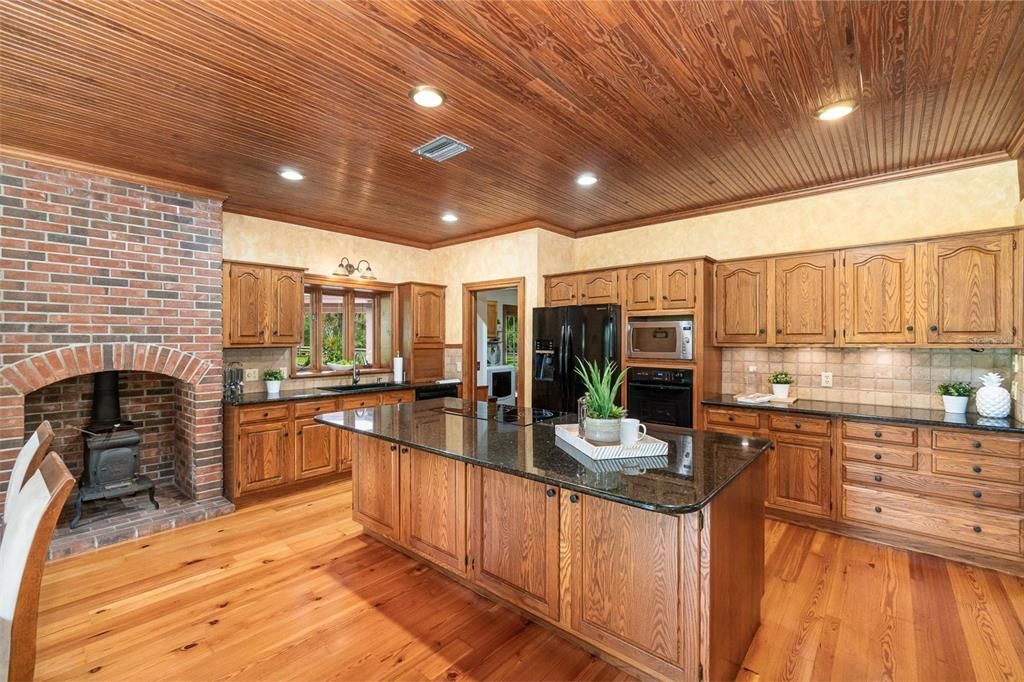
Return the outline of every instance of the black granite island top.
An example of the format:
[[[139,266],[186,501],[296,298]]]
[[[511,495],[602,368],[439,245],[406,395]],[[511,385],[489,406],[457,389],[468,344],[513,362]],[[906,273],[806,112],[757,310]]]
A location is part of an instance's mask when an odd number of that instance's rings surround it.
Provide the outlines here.
[[[272,394],[261,391],[244,392],[241,396],[231,399],[225,398],[224,403],[235,406],[279,402],[298,401],[319,398],[329,398],[341,395],[348,395],[364,393],[406,390],[412,390],[414,386],[407,384],[401,384],[389,383],[382,385],[367,382],[352,386],[346,386],[340,390],[331,390],[321,387],[315,387],[291,390]]]
[[[709,395],[701,403],[705,405],[749,409],[762,409],[793,413],[888,422],[912,423],[928,426],[942,426],[1015,433],[1024,433],[1024,423],[1011,418],[999,419],[982,417],[975,413],[956,415],[937,410],[809,400],[800,399],[793,404],[767,403],[750,404],[737,402],[732,394]]]
[[[555,442],[555,424],[575,423],[575,417],[561,416],[524,425],[490,419],[487,404],[446,398],[395,405],[345,411],[316,416],[319,422],[488,468],[653,511],[674,514],[698,511],[769,448],[770,441],[709,432],[651,427],[647,433],[670,444],[667,456],[647,459],[594,461]]]

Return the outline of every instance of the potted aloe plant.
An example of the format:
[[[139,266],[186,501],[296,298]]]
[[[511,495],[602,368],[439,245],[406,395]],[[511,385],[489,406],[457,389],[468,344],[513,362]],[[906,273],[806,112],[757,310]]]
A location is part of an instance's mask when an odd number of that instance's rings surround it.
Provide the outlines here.
[[[617,371],[614,363],[605,363],[603,368],[599,368],[597,363],[578,360],[576,371],[584,383],[587,393],[585,401],[586,417],[584,428],[586,439],[596,443],[619,443],[621,420],[625,413],[622,407],[615,404],[627,370]]]
[[[781,398],[789,398],[790,387],[794,382],[794,378],[787,372],[781,370],[770,375],[769,380],[774,395]]]
[[[937,385],[937,392],[942,396],[945,412],[952,414],[965,414],[967,409],[968,403],[975,390],[971,384],[963,382],[950,382]]]
[[[276,394],[280,392],[281,382],[284,377],[283,373],[278,369],[269,369],[264,371],[263,376],[266,386],[266,390],[268,394]]]

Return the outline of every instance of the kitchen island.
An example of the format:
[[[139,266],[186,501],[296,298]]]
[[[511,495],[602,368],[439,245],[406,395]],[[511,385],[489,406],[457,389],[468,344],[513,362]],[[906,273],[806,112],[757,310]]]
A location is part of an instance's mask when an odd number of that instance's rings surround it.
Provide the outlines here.
[[[644,675],[668,679],[733,679],[760,623],[764,557],[765,440],[676,429],[651,429],[650,434],[669,443],[669,454],[660,458],[595,462],[555,441],[555,425],[575,421],[568,417],[540,419],[531,411],[515,412],[499,406],[453,399],[440,399],[319,415],[317,421],[343,429],[353,468],[353,516],[370,536],[426,561],[462,583],[561,631],[585,646],[631,665]]]

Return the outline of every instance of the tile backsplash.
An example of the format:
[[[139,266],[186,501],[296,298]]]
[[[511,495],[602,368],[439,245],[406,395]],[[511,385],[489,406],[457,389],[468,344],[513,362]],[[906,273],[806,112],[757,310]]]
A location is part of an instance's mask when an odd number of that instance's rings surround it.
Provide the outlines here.
[[[1021,399],[1024,388],[1024,369],[1019,352],[1001,349],[978,352],[967,350],[929,349],[771,349],[738,348],[723,350],[723,393],[771,392],[768,377],[772,372],[785,370],[795,378],[792,395],[808,399],[905,407],[942,409],[942,401],[935,391],[937,384],[953,381],[967,381],[979,386],[978,377],[989,372],[1003,374],[1005,386],[1016,399],[1017,418],[1022,416]],[[821,387],[822,372],[833,373],[833,387]],[[973,398],[968,409],[974,411]],[[747,371],[752,366],[757,369],[753,372]]]

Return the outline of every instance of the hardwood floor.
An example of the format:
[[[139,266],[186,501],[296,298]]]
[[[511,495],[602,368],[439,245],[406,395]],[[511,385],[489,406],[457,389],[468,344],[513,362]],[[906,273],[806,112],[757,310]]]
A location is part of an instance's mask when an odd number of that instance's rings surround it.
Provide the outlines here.
[[[553,634],[362,535],[351,517],[351,484],[344,481],[244,509],[230,516],[47,565],[42,592],[37,679],[186,680],[245,679],[629,679],[626,674]],[[1024,679],[1024,581],[1001,574],[770,521],[764,623],[748,655],[742,677],[748,680]]]

